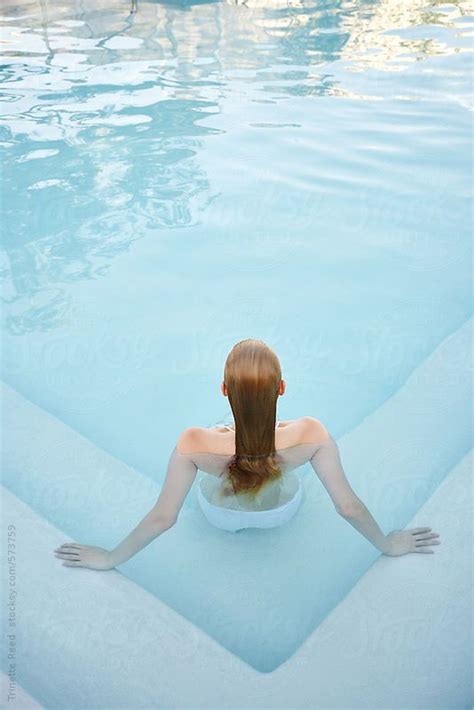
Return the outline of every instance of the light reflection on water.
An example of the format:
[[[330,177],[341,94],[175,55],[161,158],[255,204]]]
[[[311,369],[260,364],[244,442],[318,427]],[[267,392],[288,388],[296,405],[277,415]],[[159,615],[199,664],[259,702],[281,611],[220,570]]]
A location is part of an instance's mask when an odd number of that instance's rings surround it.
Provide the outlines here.
[[[233,341],[253,333],[276,344],[302,383],[324,381],[317,394],[323,411],[336,413],[348,396],[333,386],[343,373],[355,409],[338,421],[342,431],[389,394],[432,347],[466,317],[470,181],[469,146],[471,86],[471,22],[466,3],[372,1],[140,2],[133,8],[117,2],[36,3],[24,1],[4,5],[1,142],[4,159],[2,273],[6,345],[3,376],[17,388],[26,374],[55,383],[64,397],[58,412],[90,388],[98,399],[84,407],[84,416],[117,399],[121,370],[108,373],[102,350],[86,376],[65,366],[47,373],[38,354],[50,347],[47,336],[100,343],[103,323],[113,342],[123,336],[115,295],[130,288],[128,269],[134,268],[132,284],[138,295],[128,307],[126,337],[148,343],[135,364],[154,384],[157,370],[205,379],[216,369]],[[390,359],[390,337],[402,353],[395,367]],[[76,313],[85,313],[90,329],[82,330]],[[312,371],[319,356],[327,377]],[[99,392],[104,377],[110,377],[105,392]],[[221,344],[211,356],[211,342]]]
[[[17,306],[7,310],[7,326],[11,333],[52,327],[62,319],[71,299],[60,283],[101,275],[114,255],[126,249],[149,228],[176,228],[195,225],[214,195],[199,160],[204,138],[229,129],[206,119],[222,113],[227,99],[246,105],[248,125],[267,130],[302,126],[297,122],[278,121],[278,109],[265,113],[272,120],[252,121],[252,105],[278,104],[293,97],[324,96],[347,97],[367,102],[385,99],[383,81],[372,83],[367,94],[356,74],[369,72],[403,72],[409,63],[468,49],[466,3],[383,2],[241,2],[140,2],[131,15],[116,3],[86,8],[86,4],[55,3],[54,10],[44,4],[24,2],[5,7],[2,136],[5,153],[5,250],[3,255],[6,301]],[[413,97],[409,88],[400,88],[400,99],[420,99],[421,85]],[[458,79],[454,94],[461,103],[469,97]]]

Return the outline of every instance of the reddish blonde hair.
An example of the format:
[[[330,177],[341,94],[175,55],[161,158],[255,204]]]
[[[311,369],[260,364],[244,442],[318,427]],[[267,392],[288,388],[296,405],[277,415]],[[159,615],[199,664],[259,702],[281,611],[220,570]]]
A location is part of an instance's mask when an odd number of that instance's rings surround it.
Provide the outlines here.
[[[235,453],[228,467],[228,476],[235,494],[247,492],[254,496],[267,481],[281,478],[281,471],[278,465],[275,447],[276,406],[281,378],[281,368],[277,356],[263,341],[254,339],[245,339],[234,345],[227,358],[224,369],[224,382],[228,391],[228,396],[235,423]]]

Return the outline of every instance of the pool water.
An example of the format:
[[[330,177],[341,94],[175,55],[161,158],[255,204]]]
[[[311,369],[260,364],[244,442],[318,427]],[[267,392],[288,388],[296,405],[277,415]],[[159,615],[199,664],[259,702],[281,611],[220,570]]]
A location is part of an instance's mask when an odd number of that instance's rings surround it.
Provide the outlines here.
[[[330,2],[140,2],[132,15],[126,2],[87,2],[42,4],[25,1],[4,4],[3,106],[0,133],[3,157],[2,250],[3,303],[2,378],[13,388],[106,451],[159,484],[178,434],[187,426],[210,426],[229,414],[228,402],[219,391],[225,358],[235,342],[248,336],[264,339],[278,354],[288,389],[278,403],[279,420],[311,415],[322,419],[336,438],[349,432],[401,388],[412,371],[471,316],[471,22],[466,3]],[[258,575],[233,602],[242,608],[226,610],[222,586],[208,601],[220,605],[214,631],[237,639],[234,651],[263,671],[276,667],[321,618],[315,613],[302,620],[297,639],[270,654],[271,634],[265,647],[252,652],[242,622],[247,607],[265,608],[274,589],[271,575],[267,586],[255,558],[247,570],[245,550],[225,536],[215,556],[206,563],[220,565],[232,555],[240,573]],[[142,552],[123,571],[185,614],[188,601],[178,574],[155,584],[151,558]],[[361,538],[346,575],[341,571],[339,592],[321,588],[328,609],[377,556]],[[22,485],[23,499],[79,540],[83,513],[67,520]],[[295,538],[283,529],[274,532],[283,562],[292,563]],[[285,591],[287,617],[281,635],[293,633],[291,584]],[[334,522],[338,555],[353,532]],[[178,540],[174,528],[162,543],[169,559]],[[106,500],[93,501],[102,524],[108,519]],[[302,566],[294,583],[317,583]],[[210,613],[188,612],[205,629]],[[183,506],[189,516],[197,511],[191,495]],[[254,550],[268,543],[251,533]],[[131,528],[124,505],[124,535]]]

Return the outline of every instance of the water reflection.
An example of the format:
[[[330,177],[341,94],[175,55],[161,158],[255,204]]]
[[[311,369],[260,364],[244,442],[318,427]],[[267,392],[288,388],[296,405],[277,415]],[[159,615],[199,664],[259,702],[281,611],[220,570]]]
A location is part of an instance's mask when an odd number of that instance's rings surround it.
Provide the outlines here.
[[[4,95],[1,135],[5,169],[4,186],[2,271],[7,329],[12,333],[51,329],[63,321],[72,297],[64,286],[74,281],[99,277],[108,270],[115,256],[129,249],[135,240],[163,229],[190,227],[202,221],[217,188],[210,185],[205,166],[205,141],[224,131],[239,130],[218,117],[232,114],[232,106],[239,103],[238,125],[243,121],[258,129],[299,127],[298,121],[279,118],[279,107],[286,100],[320,97],[384,99],[368,81],[363,90],[357,76],[371,69],[384,72],[403,71],[408,64],[430,56],[467,50],[459,31],[468,6],[462,2],[446,4],[420,2],[328,0],[323,2],[251,0],[233,2],[132,2],[125,13],[123,4],[56,3],[52,6],[26,0],[4,5],[4,57],[1,76]],[[276,106],[272,121],[262,121],[252,106]]]

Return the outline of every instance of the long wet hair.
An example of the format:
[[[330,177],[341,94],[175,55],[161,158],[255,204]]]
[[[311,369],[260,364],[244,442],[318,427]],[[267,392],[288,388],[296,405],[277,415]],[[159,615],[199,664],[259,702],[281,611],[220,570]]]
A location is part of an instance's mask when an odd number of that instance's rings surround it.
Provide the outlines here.
[[[228,466],[228,478],[235,494],[246,493],[255,496],[266,482],[282,477],[278,462],[278,455],[275,451],[276,406],[281,378],[281,368],[277,356],[262,340],[246,339],[235,344],[227,357],[224,369],[224,382],[228,391],[228,397],[233,414],[235,426],[235,453]]]

